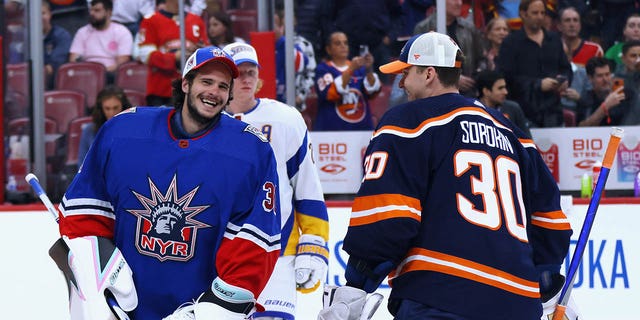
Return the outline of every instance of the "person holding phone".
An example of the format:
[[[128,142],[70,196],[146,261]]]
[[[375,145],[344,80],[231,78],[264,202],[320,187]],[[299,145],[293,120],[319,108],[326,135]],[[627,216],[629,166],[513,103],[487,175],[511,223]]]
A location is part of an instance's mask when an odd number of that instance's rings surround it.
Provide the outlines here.
[[[318,95],[318,113],[313,127],[315,131],[372,130],[374,126],[368,101],[381,90],[381,83],[377,74],[373,71],[374,61],[373,54],[365,52],[363,56],[358,55],[349,60],[349,41],[345,33],[337,31],[329,36],[326,47],[328,59],[317,66],[316,71],[316,91]]]
[[[600,57],[594,57],[589,60],[586,65],[586,70],[592,89],[587,91],[585,95],[578,101],[576,113],[578,126],[609,126],[632,125],[640,124],[640,101],[637,92],[634,88],[627,86],[625,88],[623,79],[614,79],[611,71],[614,63],[610,60]],[[613,87],[617,81],[617,88]]]
[[[544,29],[543,25],[546,13],[544,0],[521,0],[519,7],[519,12],[523,24],[522,29],[514,31],[503,41],[496,61],[497,69],[505,75],[511,99],[517,102],[521,105],[526,116],[536,127],[560,127],[564,125],[563,111],[560,101],[561,93],[566,90],[571,82],[573,74],[569,60],[564,51],[562,42],[558,34]],[[557,78],[558,74],[566,77],[567,81],[562,81],[566,78]]]

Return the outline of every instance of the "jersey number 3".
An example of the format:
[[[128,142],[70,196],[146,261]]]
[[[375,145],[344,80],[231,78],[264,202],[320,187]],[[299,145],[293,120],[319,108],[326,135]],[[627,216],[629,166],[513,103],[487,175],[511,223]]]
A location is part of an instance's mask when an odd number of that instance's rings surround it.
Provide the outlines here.
[[[483,152],[466,150],[457,152],[454,157],[454,171],[458,178],[474,166],[479,168],[479,177],[470,175],[471,194],[482,197],[483,210],[476,209],[473,203],[465,195],[460,193],[456,194],[458,211],[468,222],[493,230],[499,229],[502,224],[502,212],[504,216],[504,222],[509,233],[514,237],[524,242],[528,242],[526,230],[526,216],[522,193],[520,170],[518,163],[509,157],[500,156],[494,161],[490,155]]]

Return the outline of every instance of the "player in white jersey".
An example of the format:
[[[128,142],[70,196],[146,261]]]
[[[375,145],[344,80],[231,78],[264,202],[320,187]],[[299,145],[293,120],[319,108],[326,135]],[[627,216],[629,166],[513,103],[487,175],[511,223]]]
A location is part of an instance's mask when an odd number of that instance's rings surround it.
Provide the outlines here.
[[[275,100],[255,97],[255,93],[260,85],[258,59],[254,47],[244,43],[232,43],[223,49],[232,56],[239,70],[239,76],[233,90],[234,97],[226,110],[230,115],[260,129],[270,142],[275,154],[280,185],[279,191],[282,217],[282,251],[270,280],[258,300],[265,308],[265,312],[254,313],[254,318],[267,319],[295,319],[296,289],[304,293],[312,292],[324,282],[327,267],[328,251],[326,244],[328,237],[328,216],[316,167],[313,161],[311,144],[306,125],[299,111],[292,107]]]

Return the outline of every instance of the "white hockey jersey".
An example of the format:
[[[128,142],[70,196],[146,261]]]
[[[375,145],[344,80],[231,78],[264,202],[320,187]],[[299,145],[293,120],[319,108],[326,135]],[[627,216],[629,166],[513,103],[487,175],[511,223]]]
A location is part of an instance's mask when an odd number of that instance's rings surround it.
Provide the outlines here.
[[[262,98],[257,100],[256,106],[245,113],[238,113],[230,116],[248,123],[259,129],[270,142],[277,161],[277,171],[279,178],[279,193],[281,206],[282,230],[282,255],[295,255],[298,241],[300,234],[311,234],[321,236],[328,242],[328,215],[319,178],[312,154],[312,147],[306,124],[299,111],[292,107],[275,100]]]

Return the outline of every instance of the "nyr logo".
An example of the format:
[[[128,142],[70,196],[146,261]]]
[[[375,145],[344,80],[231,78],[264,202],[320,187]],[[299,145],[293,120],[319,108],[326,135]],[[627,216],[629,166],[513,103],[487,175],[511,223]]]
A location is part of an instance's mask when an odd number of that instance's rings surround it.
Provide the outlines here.
[[[135,244],[137,249],[141,254],[154,257],[161,261],[169,260],[184,261],[191,259],[194,253],[196,236],[199,229],[211,226],[196,220],[195,216],[207,209],[210,205],[202,206],[191,206],[191,202],[198,191],[199,185],[184,195],[177,195],[177,178],[175,174],[166,191],[160,191],[152,180],[148,177],[149,189],[149,197],[132,190],[141,205],[142,209],[132,209],[126,210],[137,218],[137,222]]]

